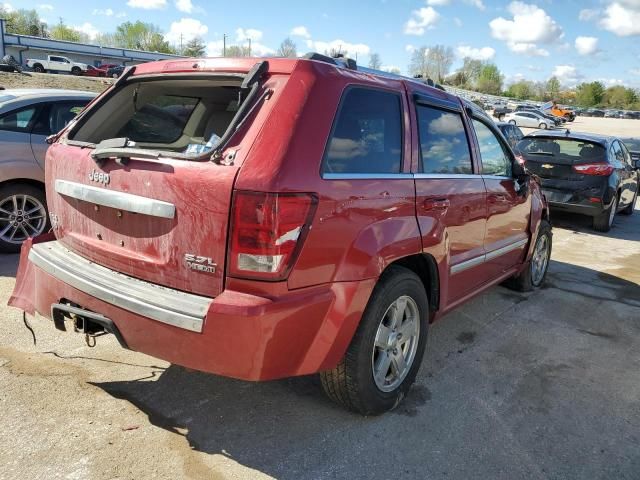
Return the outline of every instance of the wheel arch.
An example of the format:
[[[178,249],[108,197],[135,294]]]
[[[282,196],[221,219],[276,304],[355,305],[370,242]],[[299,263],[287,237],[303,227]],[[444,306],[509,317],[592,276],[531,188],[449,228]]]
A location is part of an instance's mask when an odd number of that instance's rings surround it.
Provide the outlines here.
[[[391,266],[401,266],[415,273],[421,280],[429,299],[430,316],[432,317],[435,312],[439,310],[440,304],[440,281],[437,263],[434,257],[430,254],[422,253],[403,257],[389,264],[382,273],[383,275]]]

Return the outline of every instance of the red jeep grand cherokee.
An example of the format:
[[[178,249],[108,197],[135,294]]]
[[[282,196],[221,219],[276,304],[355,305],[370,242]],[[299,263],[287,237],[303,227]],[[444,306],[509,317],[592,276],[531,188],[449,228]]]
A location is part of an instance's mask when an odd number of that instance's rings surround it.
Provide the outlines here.
[[[59,135],[47,153],[46,178],[52,233],[24,244],[16,285],[10,304],[51,318],[57,328],[64,330],[66,319],[89,337],[111,331],[125,347],[194,369],[247,380],[265,380],[320,372],[326,394],[352,411],[376,415],[397,405],[414,381],[422,359],[430,323],[487,288],[505,280],[524,290],[543,283],[552,246],[547,206],[539,188],[518,163],[492,121],[478,107],[416,80],[371,71],[315,54],[306,59],[216,59],[165,61],[141,65],[129,70]]]

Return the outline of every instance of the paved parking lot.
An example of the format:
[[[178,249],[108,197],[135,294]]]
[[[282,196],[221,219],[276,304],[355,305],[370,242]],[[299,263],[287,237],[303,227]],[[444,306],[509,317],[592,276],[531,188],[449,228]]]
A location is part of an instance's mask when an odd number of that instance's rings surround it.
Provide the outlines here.
[[[364,418],[345,412],[322,397],[316,377],[252,384],[192,372],[137,353],[121,350],[112,338],[99,339],[97,348],[89,349],[78,335],[57,333],[46,319],[31,319],[38,341],[35,347],[18,311],[3,306],[0,327],[0,464],[1,479],[267,478],[298,479],[338,478],[571,479],[640,479],[640,210],[632,217],[619,217],[608,235],[591,232],[586,221],[554,216],[554,252],[546,288],[524,296],[501,287],[494,288],[432,326],[426,358],[416,384],[405,402],[395,411],[379,418]],[[13,285],[17,256],[0,257],[0,303],[4,305]]]

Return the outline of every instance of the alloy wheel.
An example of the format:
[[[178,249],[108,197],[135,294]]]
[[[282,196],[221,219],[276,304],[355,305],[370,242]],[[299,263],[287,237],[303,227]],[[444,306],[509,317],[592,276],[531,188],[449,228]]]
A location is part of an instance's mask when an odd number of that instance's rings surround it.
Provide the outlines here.
[[[391,392],[400,386],[410,370],[416,355],[420,333],[420,326],[419,309],[414,299],[408,296],[401,296],[388,307],[381,320],[376,334],[372,357],[372,372],[376,386],[383,392]]]
[[[46,225],[46,210],[41,201],[31,195],[15,194],[0,200],[0,240],[13,244],[20,244],[28,238],[42,234]]]
[[[535,287],[539,286],[543,279],[549,262],[550,252],[548,237],[545,235],[541,235],[538,239],[536,243],[531,261],[531,282]]]

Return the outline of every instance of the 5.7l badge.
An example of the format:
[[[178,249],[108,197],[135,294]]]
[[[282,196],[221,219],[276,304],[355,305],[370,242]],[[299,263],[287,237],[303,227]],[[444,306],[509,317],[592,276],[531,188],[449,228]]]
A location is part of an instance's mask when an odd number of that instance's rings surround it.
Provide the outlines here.
[[[206,273],[215,273],[217,265],[213,260],[209,257],[198,256],[193,254],[184,254],[184,260],[186,265],[189,269]]]

